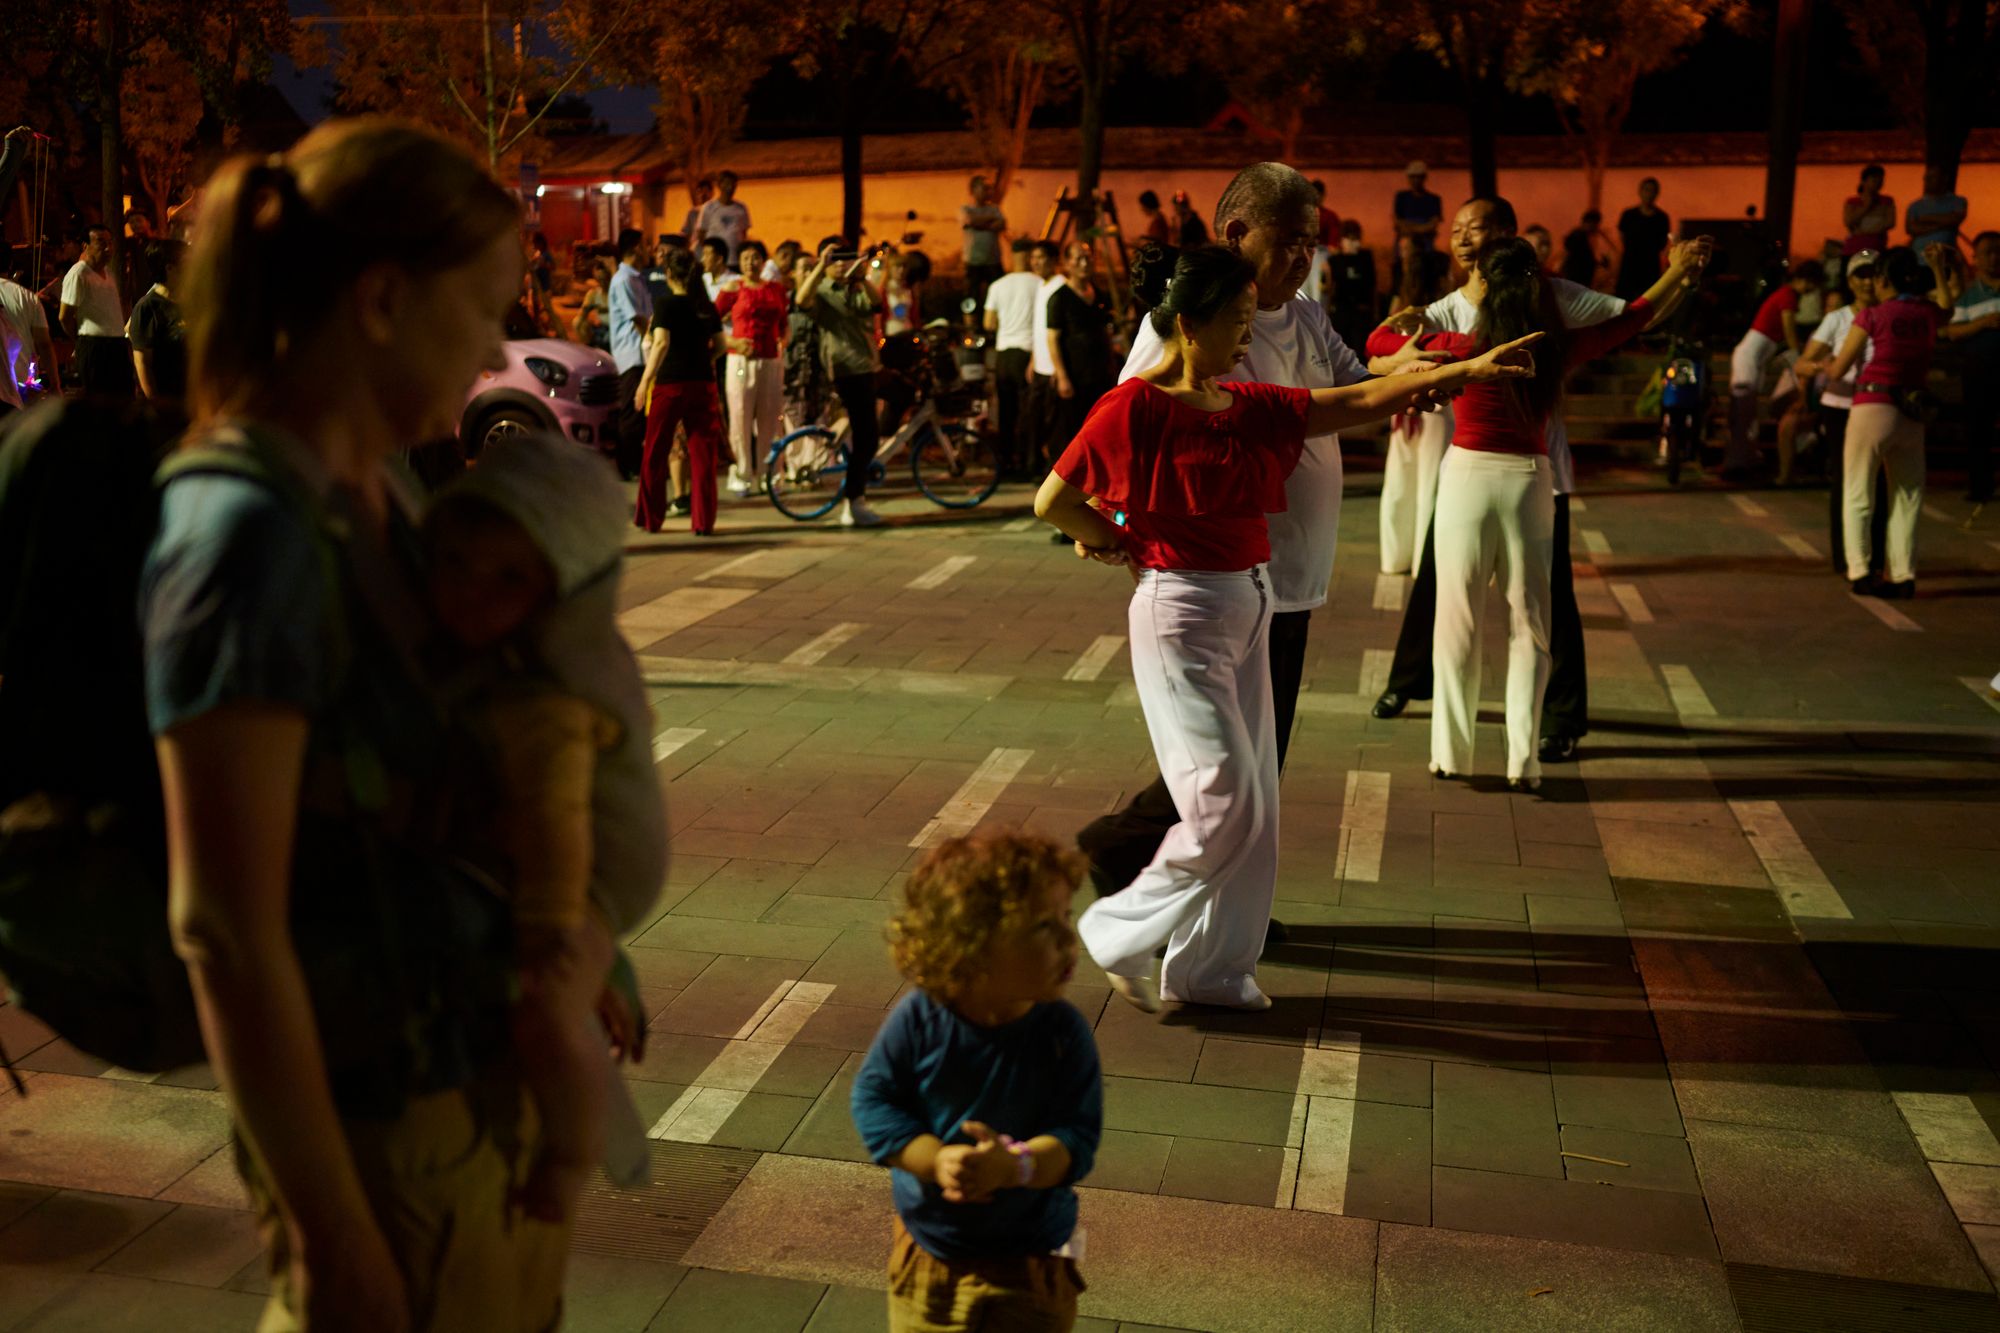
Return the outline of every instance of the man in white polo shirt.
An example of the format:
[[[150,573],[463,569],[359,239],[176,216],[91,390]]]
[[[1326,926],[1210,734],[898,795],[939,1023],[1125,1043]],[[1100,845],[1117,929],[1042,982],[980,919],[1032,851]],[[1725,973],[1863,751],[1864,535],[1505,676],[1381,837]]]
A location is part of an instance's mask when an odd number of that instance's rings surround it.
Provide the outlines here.
[[[1025,428],[1021,412],[1035,345],[1033,335],[1036,312],[1049,261],[1035,252],[1031,241],[1018,240],[1011,251],[1017,268],[992,282],[985,293],[984,328],[996,343],[996,402],[1003,473],[1017,478],[1037,474],[1036,433]]]
[[[1024,403],[1029,438],[1037,451],[1051,432],[1058,399],[1053,355],[1049,347],[1047,315],[1050,297],[1067,282],[1062,272],[1062,248],[1052,240],[1037,240],[1030,249],[1030,269],[1041,281],[1035,297],[1030,331],[1031,345],[1031,371]],[[1052,461],[1037,457],[1028,460],[1031,472]],[[1057,538],[1067,541],[1059,532]]]
[[[1300,293],[1319,238],[1319,201],[1310,181],[1288,165],[1268,161],[1243,169],[1223,192],[1215,214],[1215,236],[1256,267],[1257,305],[1247,357],[1219,380],[1268,383],[1310,389],[1346,386],[1369,378],[1371,369],[1338,336],[1323,306]],[[1302,676],[1311,611],[1325,604],[1336,552],[1343,474],[1338,435],[1308,438],[1300,461],[1285,483],[1287,512],[1267,515],[1272,555],[1268,567],[1274,608],[1268,638],[1277,742],[1281,770],[1288,747]],[[1167,830],[1180,820],[1164,781],[1157,781],[1120,811],[1092,822],[1077,837],[1100,895],[1123,889],[1149,864]],[[1163,356],[1163,342],[1148,319],[1140,322],[1121,380],[1156,366]],[[1403,355],[1378,362],[1372,369],[1385,373],[1406,360],[1425,359],[1411,342]],[[1274,921],[1268,944],[1282,940],[1282,929]]]
[[[59,319],[64,329],[77,342],[77,364],[82,391],[88,396],[131,397],[136,389],[130,347],[125,337],[125,319],[116,278],[110,272],[112,231],[98,223],[88,228],[83,254],[64,278],[60,294]]]

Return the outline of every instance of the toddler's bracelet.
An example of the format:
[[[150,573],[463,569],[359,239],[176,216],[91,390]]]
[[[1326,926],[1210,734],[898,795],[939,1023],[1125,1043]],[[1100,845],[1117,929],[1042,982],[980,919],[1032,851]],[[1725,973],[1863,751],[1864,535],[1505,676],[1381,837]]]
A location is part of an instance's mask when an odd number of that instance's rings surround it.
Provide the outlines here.
[[[1016,1187],[1027,1188],[1032,1182],[1036,1164],[1034,1154],[1027,1144],[1018,1142],[1007,1136],[1002,1135],[1000,1139],[1008,1151],[1015,1156],[1017,1163]]]

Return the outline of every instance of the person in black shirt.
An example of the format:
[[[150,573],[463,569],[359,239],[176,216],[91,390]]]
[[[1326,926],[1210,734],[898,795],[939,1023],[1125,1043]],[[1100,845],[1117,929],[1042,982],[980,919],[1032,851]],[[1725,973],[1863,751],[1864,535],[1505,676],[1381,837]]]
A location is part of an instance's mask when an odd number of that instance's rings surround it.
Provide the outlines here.
[[[1341,222],[1339,247],[1330,253],[1328,260],[1329,284],[1329,314],[1337,332],[1350,347],[1361,347],[1380,320],[1377,306],[1378,276],[1373,252],[1362,246],[1362,224],[1351,218]]]
[[[1057,397],[1055,437],[1047,443],[1051,456],[1059,456],[1098,399],[1117,381],[1111,337],[1113,313],[1109,294],[1094,279],[1094,255],[1088,243],[1074,242],[1068,253],[1067,281],[1048,296],[1047,324]]]
[[[720,318],[695,272],[694,254],[683,248],[668,251],[661,267],[669,295],[655,305],[634,405],[647,417],[634,525],[657,534],[667,516],[689,513],[694,534],[707,535],[713,532],[717,505],[717,470],[725,447],[714,365],[726,348]],[[676,427],[686,429],[685,457],[692,484],[683,490],[678,457],[673,453]],[[664,493],[671,475],[677,493],[670,509]]]
[[[177,405],[185,398],[188,364],[182,313],[172,294],[178,285],[186,244],[171,239],[150,242],[145,256],[149,270],[159,277],[135,305],[127,327],[139,388],[147,399]]]
[[[1615,286],[1616,295],[1629,301],[1644,293],[1662,273],[1661,258],[1667,247],[1671,230],[1669,214],[1655,206],[1661,190],[1658,180],[1649,176],[1640,182],[1638,188],[1639,204],[1623,211],[1617,224],[1621,239],[1622,255]]]

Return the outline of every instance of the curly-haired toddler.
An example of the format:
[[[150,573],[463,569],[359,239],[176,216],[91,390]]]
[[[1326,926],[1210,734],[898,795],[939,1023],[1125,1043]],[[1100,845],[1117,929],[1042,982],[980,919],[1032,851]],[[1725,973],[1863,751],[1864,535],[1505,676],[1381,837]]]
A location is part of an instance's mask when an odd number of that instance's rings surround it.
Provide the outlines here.
[[[1077,1181],[1090,1171],[1102,1131],[1102,1088],[1098,1057],[1089,1023],[1063,996],[1078,955],[1069,902],[1084,872],[1080,857],[1045,839],[1012,832],[943,842],[912,872],[890,934],[896,965],[915,985],[879,1031],[853,1089],[851,1113],[872,1159],[892,1168],[897,1224],[889,1265],[890,1328],[894,1333],[981,1328],[1060,1331],[1072,1328],[1083,1283],[1076,1266]]]

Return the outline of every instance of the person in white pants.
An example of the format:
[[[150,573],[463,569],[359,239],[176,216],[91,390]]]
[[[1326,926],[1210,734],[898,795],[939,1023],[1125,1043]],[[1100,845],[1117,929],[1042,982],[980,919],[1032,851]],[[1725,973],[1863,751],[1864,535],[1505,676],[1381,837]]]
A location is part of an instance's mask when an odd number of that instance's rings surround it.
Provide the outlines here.
[[[1149,319],[1163,343],[1163,360],[1102,397],[1036,496],[1036,512],[1078,545],[1080,554],[1133,567],[1138,582],[1129,612],[1134,677],[1159,765],[1179,817],[1131,887],[1095,901],[1078,924],[1083,941],[1122,997],[1151,1013],[1163,999],[1255,1010],[1271,1007],[1254,976],[1275,891],[1278,825],[1278,752],[1266,637],[1272,617],[1268,512],[1284,510],[1286,476],[1300,463],[1306,439],[1434,401],[1464,384],[1529,373],[1518,343],[1461,364],[1316,391],[1270,385],[1216,382],[1248,352],[1257,299],[1254,266],[1220,245],[1200,247],[1179,256],[1152,245],[1134,262],[1134,290],[1153,307]],[[1159,982],[1150,977],[1153,953],[1165,946]],[[1123,512],[1125,527],[1113,525],[1106,512]]]
[[[1804,294],[1817,290],[1824,279],[1824,269],[1815,261],[1804,261],[1793,268],[1786,283],[1763,300],[1750,326],[1731,354],[1729,444],[1725,458],[1724,474],[1732,477],[1745,476],[1753,470],[1757,459],[1755,430],[1763,379],[1770,361],[1783,351],[1797,357],[1802,347],[1797,317]]]
[[[782,342],[789,314],[789,298],[782,284],[763,280],[767,256],[761,242],[745,241],[738,252],[742,283],[720,291],[715,300],[717,312],[730,321],[729,351],[724,370],[724,387],[733,460],[726,485],[739,497],[763,490],[761,462],[764,449],[784,432],[782,417],[784,385]]]
[[[1386,574],[1409,574],[1421,557],[1421,543],[1430,529],[1438,486],[1439,466],[1451,439],[1452,417],[1449,407],[1434,413],[1397,417],[1392,424],[1380,499],[1381,571]]]
[[[1507,777],[1514,786],[1532,789],[1540,783],[1539,730],[1541,701],[1550,670],[1550,594],[1554,544],[1554,492],[1547,445],[1547,421],[1560,407],[1564,380],[1575,367],[1633,337],[1685,291],[1685,283],[1707,258],[1704,241],[1677,244],[1669,267],[1652,290],[1612,319],[1579,330],[1560,325],[1557,306],[1532,243],[1513,237],[1484,249],[1463,290],[1479,313],[1473,332],[1423,334],[1425,348],[1469,357],[1494,340],[1551,335],[1548,346],[1537,348],[1534,377],[1515,385],[1476,385],[1456,404],[1452,452],[1439,482],[1434,531],[1437,595],[1433,634],[1432,772],[1447,778],[1470,773],[1482,671],[1481,636],[1486,585],[1497,575],[1509,607],[1509,669],[1506,695]]]
[[[1914,544],[1925,479],[1925,426],[1910,396],[1925,389],[1939,330],[1950,321],[1956,294],[1943,246],[1934,244],[1928,269],[1907,246],[1886,253],[1877,272],[1876,305],[1858,312],[1827,372],[1836,381],[1859,364],[1844,445],[1844,544],[1853,592],[1892,599],[1910,598],[1915,592]],[[1874,477],[1878,470],[1887,472],[1890,495],[1885,576],[1877,579],[1870,572]]]

